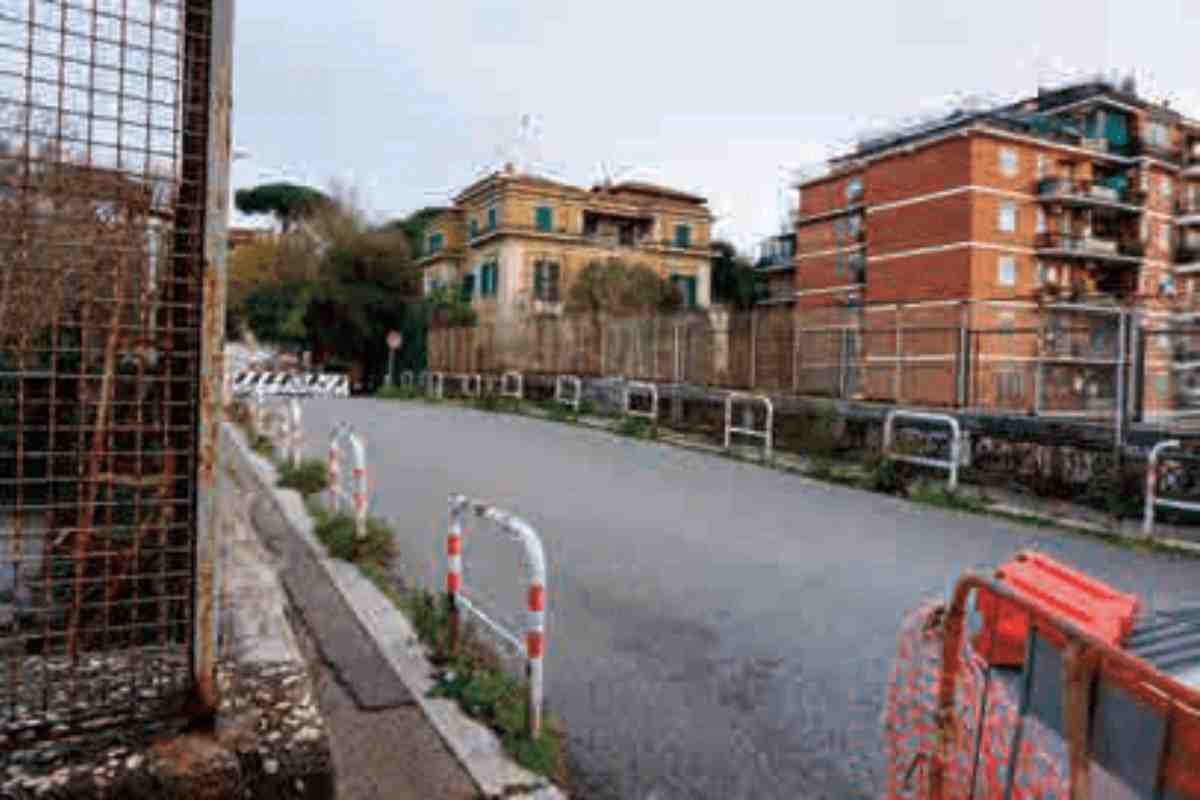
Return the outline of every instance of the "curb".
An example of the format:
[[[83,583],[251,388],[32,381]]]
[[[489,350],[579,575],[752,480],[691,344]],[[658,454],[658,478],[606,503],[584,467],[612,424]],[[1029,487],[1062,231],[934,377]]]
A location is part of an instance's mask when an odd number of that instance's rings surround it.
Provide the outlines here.
[[[313,533],[314,526],[301,496],[296,491],[277,488],[277,471],[271,463],[251,451],[241,433],[229,423],[223,423],[223,435],[233,455],[252,477],[283,519],[288,530],[305,545],[307,552],[346,602],[362,628],[412,695],[424,715],[485,797],[540,800],[566,800],[568,795],[545,778],[522,768],[509,758],[492,729],[466,715],[453,699],[427,697],[434,684],[433,667],[406,616],[351,563],[330,558]]]

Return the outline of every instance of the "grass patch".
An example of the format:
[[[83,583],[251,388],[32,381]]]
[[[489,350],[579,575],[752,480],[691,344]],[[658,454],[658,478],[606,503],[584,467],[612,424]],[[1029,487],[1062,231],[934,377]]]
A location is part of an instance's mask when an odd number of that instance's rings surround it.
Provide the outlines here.
[[[478,410],[496,413],[520,413],[520,401],[512,397],[505,397],[495,394],[488,394],[467,402],[470,406]]]
[[[657,439],[657,427],[649,420],[642,417],[624,416],[614,430],[619,435],[637,439]]]
[[[958,492],[951,491],[943,485],[921,480],[912,484],[908,489],[908,498],[915,502],[936,507],[952,510],[979,512],[984,510],[983,504]]]
[[[386,570],[396,555],[394,533],[386,523],[377,518],[368,518],[365,538],[359,539],[354,518],[344,513],[335,514],[320,507],[315,498],[308,506],[315,519],[314,534],[325,546],[331,556],[354,563],[361,568],[365,565],[376,565]]]
[[[251,449],[257,454],[273,462],[274,462],[276,455],[274,446],[270,438],[256,433],[251,433]]]
[[[408,615],[421,641],[432,650],[439,672],[430,696],[454,699],[464,712],[487,725],[498,735],[506,752],[521,766],[563,785],[568,783],[564,744],[565,736],[561,723],[547,714],[544,718],[541,732],[535,739],[528,736],[527,685],[504,671],[498,657],[476,637],[471,626],[465,626],[460,634],[459,653],[453,657],[446,656],[448,645],[449,607],[447,598],[426,592],[412,592],[398,603]]]
[[[392,400],[411,400],[423,398],[424,394],[420,388],[416,386],[385,385],[376,392],[375,397],[379,399]]]
[[[546,412],[550,419],[557,422],[572,423],[577,423],[579,415],[570,407],[552,399],[542,403],[541,406]]]
[[[295,466],[288,464],[280,465],[278,487],[297,490],[302,496],[307,497],[320,493],[328,487],[328,477],[327,464],[319,459],[308,459]]]

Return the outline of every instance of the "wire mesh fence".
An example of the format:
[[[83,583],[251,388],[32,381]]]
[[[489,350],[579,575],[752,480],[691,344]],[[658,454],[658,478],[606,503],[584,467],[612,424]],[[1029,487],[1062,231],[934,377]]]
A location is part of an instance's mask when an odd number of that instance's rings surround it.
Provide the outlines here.
[[[1043,306],[1027,302],[952,301],[899,305],[768,307],[747,311],[616,318],[570,316],[535,318],[431,332],[431,363],[446,371],[517,369],[529,373],[566,373],[879,402],[922,407],[971,409],[1005,414],[1073,416],[1105,421],[1116,415],[1124,368],[1136,368],[1131,313],[1114,307]],[[1178,333],[1180,343],[1195,341],[1196,371],[1200,375],[1200,337]],[[1141,399],[1129,386],[1125,388],[1126,403]],[[1176,403],[1188,393],[1175,391]]]
[[[33,716],[58,722],[162,714],[176,707],[192,687],[191,652],[194,612],[199,402],[212,0],[99,0],[71,2],[0,0],[0,721],[11,725]]]

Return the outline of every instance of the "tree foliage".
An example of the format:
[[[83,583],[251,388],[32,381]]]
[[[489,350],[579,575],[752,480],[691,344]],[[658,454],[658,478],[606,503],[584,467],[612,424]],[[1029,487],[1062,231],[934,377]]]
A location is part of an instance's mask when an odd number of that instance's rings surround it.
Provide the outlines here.
[[[242,214],[257,215],[270,214],[278,220],[284,233],[288,232],[298,220],[311,215],[328,206],[332,201],[326,194],[310,187],[287,183],[269,183],[246,189],[238,190],[235,194],[235,205]]]
[[[590,261],[571,283],[566,295],[566,309],[573,312],[621,316],[648,313],[655,311],[675,311],[683,302],[677,289],[646,265],[626,262],[617,258]]]
[[[386,228],[402,232],[408,240],[410,251],[415,254],[421,253],[429,223],[444,210],[437,207],[425,207],[404,218],[395,220],[387,224]]]
[[[764,289],[761,275],[755,270],[749,260],[738,255],[736,248],[729,242],[719,240],[712,243],[711,272],[713,302],[727,304],[739,309],[747,309],[754,305]]]

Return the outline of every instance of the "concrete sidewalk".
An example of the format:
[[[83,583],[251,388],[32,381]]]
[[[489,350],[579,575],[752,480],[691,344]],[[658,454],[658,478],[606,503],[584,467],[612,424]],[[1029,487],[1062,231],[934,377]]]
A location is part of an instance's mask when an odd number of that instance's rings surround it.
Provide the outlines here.
[[[271,566],[279,573],[291,601],[287,613],[297,643],[312,676],[315,698],[327,725],[339,800],[427,800],[431,798],[471,800],[480,796],[473,781],[422,712],[412,695],[401,685],[351,611],[326,583],[305,572],[303,560],[277,547],[286,537],[271,536],[269,531],[260,531],[270,551]],[[252,537],[251,508],[261,500],[249,482],[236,482],[236,517]],[[281,515],[265,513],[260,505],[258,518],[277,516],[279,526],[285,525]]]

